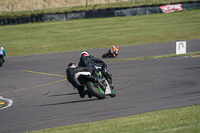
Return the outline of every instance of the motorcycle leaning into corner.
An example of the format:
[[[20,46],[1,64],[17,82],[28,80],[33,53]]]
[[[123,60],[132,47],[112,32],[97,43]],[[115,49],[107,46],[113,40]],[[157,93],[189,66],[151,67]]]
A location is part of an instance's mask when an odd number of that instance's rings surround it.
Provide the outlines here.
[[[102,72],[102,71],[101,67],[96,66],[92,66],[90,67],[95,67],[97,71],[95,74],[96,75],[91,75],[90,72],[82,72],[78,73],[75,75],[76,81],[76,82],[78,81],[80,85],[81,83],[81,81],[79,81],[79,75],[81,78],[81,75],[85,75],[92,76],[96,78],[97,78],[97,82],[88,81],[86,84],[81,84],[85,86],[86,86],[87,89],[91,94],[99,99],[103,99],[107,96],[114,97],[116,96],[116,93],[115,93],[110,85],[108,80],[103,76],[101,72]]]
[[[104,53],[102,56],[102,58],[108,58],[106,57],[110,58],[115,57],[119,54],[119,46],[118,45],[116,46],[112,46],[112,48],[107,51],[109,52]]]
[[[2,67],[4,62],[5,62],[5,58],[2,50],[0,50],[0,67]]]

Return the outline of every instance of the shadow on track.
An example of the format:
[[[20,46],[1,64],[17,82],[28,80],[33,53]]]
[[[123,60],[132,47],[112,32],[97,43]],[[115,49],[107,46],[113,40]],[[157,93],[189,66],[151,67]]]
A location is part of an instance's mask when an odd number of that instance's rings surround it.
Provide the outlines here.
[[[54,95],[46,96],[49,97],[60,96],[73,95],[78,94],[78,92],[76,93],[72,93],[64,94]]]
[[[179,70],[183,70],[194,69],[200,69],[200,67],[192,67],[194,68],[189,68],[181,69]]]
[[[98,100],[100,99],[87,99],[89,100],[85,100],[73,101],[67,102],[57,103],[51,104],[41,105],[35,106],[38,107],[46,106],[59,105],[65,104],[78,103],[85,102]]]

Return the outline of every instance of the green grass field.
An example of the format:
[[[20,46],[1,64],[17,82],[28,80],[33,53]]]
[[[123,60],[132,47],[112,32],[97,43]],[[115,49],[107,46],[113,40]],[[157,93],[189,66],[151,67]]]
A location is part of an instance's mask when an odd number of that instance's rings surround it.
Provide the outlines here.
[[[96,19],[84,19],[64,21],[52,22],[31,23],[27,24],[7,26],[0,26],[0,34],[1,46],[4,46],[8,56],[14,56],[58,52],[87,49],[102,48],[109,47],[113,45],[125,46],[130,45],[136,45],[152,43],[165,42],[181,40],[195,39],[200,38],[200,10],[195,10],[191,11],[187,11],[165,14],[156,14],[135,16],[119,17],[106,18]]]
[[[197,105],[193,106],[181,108],[178,108],[167,110],[158,111],[141,114],[125,117],[118,118],[99,121],[95,122],[79,124],[75,125],[70,125],[62,127],[55,128],[36,131],[30,132],[33,133],[199,133],[200,131],[200,105]]]

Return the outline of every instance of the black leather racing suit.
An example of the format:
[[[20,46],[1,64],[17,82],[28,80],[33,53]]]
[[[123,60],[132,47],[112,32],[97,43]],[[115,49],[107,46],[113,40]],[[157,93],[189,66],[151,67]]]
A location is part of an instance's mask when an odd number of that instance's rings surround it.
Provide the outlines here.
[[[81,55],[80,60],[78,65],[81,67],[87,67],[95,65],[99,66],[104,70],[108,69],[107,68],[106,62],[105,64],[104,61],[98,58],[93,57],[95,56],[90,55],[88,56],[82,56]]]
[[[112,86],[113,86],[112,83],[112,75],[108,72],[107,68],[107,64],[102,60],[98,58],[93,57],[95,56],[90,55],[88,56],[82,56],[80,57],[79,66],[84,67],[92,66],[93,65],[100,66],[102,69],[103,70],[102,73]]]
[[[75,80],[75,74],[79,72],[90,72],[92,74],[94,73],[96,69],[92,67],[79,67],[75,68],[67,68],[66,72],[67,74],[67,80],[72,84],[75,89],[76,87],[78,91],[81,98],[84,98],[86,94],[90,93],[86,90],[84,90],[84,86],[82,85],[78,85],[76,81]],[[81,84],[85,84],[89,81],[93,79],[89,78],[90,77],[86,75],[82,75],[78,78],[80,78],[79,80]]]

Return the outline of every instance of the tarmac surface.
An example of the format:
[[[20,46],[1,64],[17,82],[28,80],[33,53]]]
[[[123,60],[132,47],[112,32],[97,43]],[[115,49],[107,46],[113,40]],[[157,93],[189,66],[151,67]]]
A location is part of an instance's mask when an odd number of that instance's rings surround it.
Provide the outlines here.
[[[0,133],[22,133],[28,131],[37,130],[68,125],[83,123],[121,117],[154,111],[200,104],[200,56],[194,56],[157,59],[131,61],[111,62],[107,63],[109,69],[113,76],[113,80],[116,94],[116,98],[106,97],[107,99],[99,100],[93,96],[90,100],[87,96],[84,98],[80,98],[77,92],[66,79],[66,69],[69,62],[74,61],[78,63],[80,54],[83,51],[75,51],[71,52],[67,52],[47,54],[12,57],[7,57],[5,64],[0,69]],[[121,59],[171,54],[175,54],[175,46],[176,42],[166,42],[168,43],[144,44],[144,45],[120,47],[119,54],[115,59]],[[187,40],[187,52],[195,52],[200,51],[200,39]],[[86,50],[93,56],[101,58],[102,54],[106,52],[108,48]],[[104,60],[113,60],[113,58],[103,59]]]

